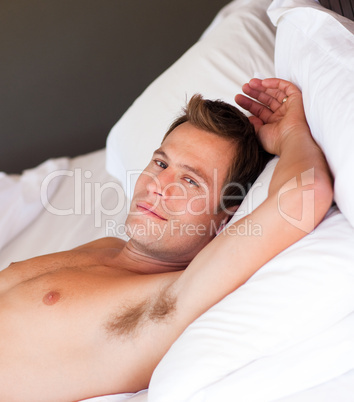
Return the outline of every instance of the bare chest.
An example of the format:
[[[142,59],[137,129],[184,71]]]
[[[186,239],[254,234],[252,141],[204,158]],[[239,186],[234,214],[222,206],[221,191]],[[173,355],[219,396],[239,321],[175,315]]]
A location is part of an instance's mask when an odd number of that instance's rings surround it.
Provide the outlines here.
[[[94,260],[87,260],[85,265],[81,259],[70,258],[69,260],[63,257],[62,261],[56,259],[51,267],[45,266],[47,261],[41,261],[41,265],[34,265],[34,273],[26,272],[25,269],[31,270],[31,264],[26,267],[8,267],[7,283],[10,285],[0,293],[1,302],[0,313],[12,312],[14,316],[20,313],[23,322],[27,316],[29,321],[46,320],[62,320],[64,325],[72,326],[73,321],[76,329],[80,323],[92,330],[98,326],[104,327],[108,332],[113,330],[113,321],[119,327],[118,321],[124,321],[125,316],[126,329],[122,323],[121,333],[129,332],[129,326],[134,327],[134,322],[140,320],[146,311],[155,304],[173,279],[174,274],[139,275],[120,268],[99,264]]]
[[[26,377],[32,383],[44,378],[48,381],[48,389],[61,389],[58,372],[65,368],[65,386],[68,391],[71,383],[73,392],[84,377],[90,389],[88,378],[94,380],[96,375],[104,376],[105,392],[130,391],[145,386],[154,367],[165,352],[165,347],[155,335],[160,332],[154,323],[165,320],[173,312],[174,302],[166,290],[176,274],[140,275],[132,274],[115,267],[94,264],[95,261],[86,260],[87,264],[75,264],[75,259],[71,258],[70,265],[66,259],[46,272],[43,266],[37,266],[37,274],[26,276],[21,270],[17,272],[21,277],[20,282],[16,276],[15,265],[8,282],[14,284],[0,294],[0,324],[2,332],[0,373],[8,377],[8,384],[22,372],[32,373]],[[151,346],[156,359],[144,361],[141,357]],[[101,391],[92,388],[93,393]],[[143,383],[136,384],[138,378]],[[33,365],[34,360],[41,364]]]

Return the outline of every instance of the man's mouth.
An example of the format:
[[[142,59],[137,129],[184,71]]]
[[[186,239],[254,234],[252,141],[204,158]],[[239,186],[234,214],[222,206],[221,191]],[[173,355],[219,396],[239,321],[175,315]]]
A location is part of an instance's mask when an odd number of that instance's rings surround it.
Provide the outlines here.
[[[136,204],[138,210],[146,214],[148,214],[160,219],[160,220],[167,221],[167,219],[157,213],[153,210],[153,206],[147,203],[143,202],[140,202]]]

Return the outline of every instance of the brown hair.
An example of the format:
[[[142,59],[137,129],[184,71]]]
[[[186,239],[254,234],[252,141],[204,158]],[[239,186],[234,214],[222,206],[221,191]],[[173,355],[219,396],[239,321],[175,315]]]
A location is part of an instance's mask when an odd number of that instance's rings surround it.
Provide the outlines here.
[[[245,115],[237,108],[229,104],[219,100],[209,100],[203,99],[201,95],[195,94],[191,99],[187,105],[183,110],[183,114],[172,123],[162,141],[177,127],[183,123],[188,122],[197,128],[201,129],[227,139],[234,145],[235,151],[235,157],[230,167],[229,172],[224,184],[223,196],[221,202],[221,206],[226,208],[240,204],[251,186],[262,171],[272,155],[265,151],[260,144],[256,136],[254,128]]]

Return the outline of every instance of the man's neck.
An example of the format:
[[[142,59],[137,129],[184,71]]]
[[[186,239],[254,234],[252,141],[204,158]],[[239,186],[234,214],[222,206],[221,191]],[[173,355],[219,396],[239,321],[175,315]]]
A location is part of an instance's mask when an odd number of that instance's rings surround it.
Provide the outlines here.
[[[178,261],[166,261],[150,255],[140,250],[136,247],[132,241],[128,241],[125,245],[121,252],[119,256],[119,265],[132,272],[143,274],[150,274],[157,273],[172,272],[179,271],[184,269],[188,266],[190,261],[176,262]]]

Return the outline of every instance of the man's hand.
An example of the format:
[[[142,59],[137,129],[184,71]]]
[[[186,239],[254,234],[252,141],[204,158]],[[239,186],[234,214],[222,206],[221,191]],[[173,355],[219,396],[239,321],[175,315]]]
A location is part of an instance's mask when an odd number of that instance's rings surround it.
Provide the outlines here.
[[[295,85],[287,81],[275,78],[262,80],[253,79],[242,87],[244,93],[254,99],[251,99],[243,95],[236,95],[235,99],[238,105],[247,110],[253,114],[249,119],[254,126],[256,131],[263,146],[269,153],[280,155],[284,144],[289,136],[298,135],[303,132],[309,136],[309,131],[304,112],[301,92]]]

